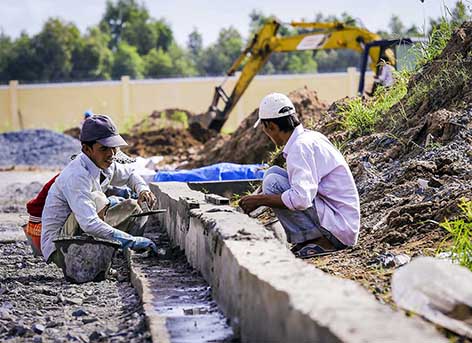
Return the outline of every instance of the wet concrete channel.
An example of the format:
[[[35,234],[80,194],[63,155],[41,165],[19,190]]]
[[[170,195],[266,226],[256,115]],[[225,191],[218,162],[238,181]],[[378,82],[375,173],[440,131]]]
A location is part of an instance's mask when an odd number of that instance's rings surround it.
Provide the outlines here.
[[[161,317],[165,319],[165,326],[171,342],[240,342],[235,336],[229,322],[221,312],[211,295],[211,289],[198,271],[194,270],[187,262],[184,252],[177,247],[172,247],[167,233],[160,226],[155,215],[148,222],[145,235],[156,242],[160,251],[159,258],[151,258],[146,255],[133,254],[133,264],[139,266],[141,272],[146,279],[152,294],[154,311]]]

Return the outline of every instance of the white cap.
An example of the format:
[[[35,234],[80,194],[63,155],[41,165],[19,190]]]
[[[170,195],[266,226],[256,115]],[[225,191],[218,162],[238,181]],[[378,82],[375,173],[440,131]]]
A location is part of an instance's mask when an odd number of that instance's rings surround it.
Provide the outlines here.
[[[259,124],[262,119],[273,119],[295,114],[296,113],[295,108],[293,104],[289,98],[285,95],[280,93],[270,93],[262,99],[260,104],[258,113],[259,117],[254,126],[255,129]]]

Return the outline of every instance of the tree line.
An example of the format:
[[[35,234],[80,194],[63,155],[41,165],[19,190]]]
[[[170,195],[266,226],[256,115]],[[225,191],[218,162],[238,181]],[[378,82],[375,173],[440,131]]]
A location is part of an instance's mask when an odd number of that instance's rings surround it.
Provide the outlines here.
[[[156,19],[152,17],[146,7],[135,0],[109,0],[100,22],[96,25],[88,28],[86,33],[82,34],[75,24],[51,17],[44,25],[39,33],[31,36],[23,32],[16,40],[0,32],[0,82],[5,83],[12,79],[27,83],[36,82],[87,81],[117,79],[124,75],[128,75],[133,78],[155,78],[197,76],[222,76],[239,55],[246,43],[239,31],[233,27],[224,28],[220,30],[217,41],[204,48],[201,34],[196,28],[189,34],[186,46],[182,47],[175,41],[171,27],[164,19]],[[304,51],[281,54],[273,54],[262,70],[261,74],[303,73],[345,71],[348,66],[359,66],[360,54],[349,50],[323,50],[319,51]],[[384,38],[392,37],[421,36],[421,32],[416,26],[406,27],[398,16],[393,15],[388,24],[388,31],[377,32]],[[255,33],[269,16],[259,11],[253,10],[249,17],[250,32]],[[470,18],[466,7],[462,1],[458,1],[450,13],[453,20],[461,22]],[[312,20],[320,22],[342,21],[354,25],[355,19],[345,12],[340,16],[325,16],[320,13]],[[279,31],[281,35],[291,35],[304,32],[299,30],[282,27]],[[439,25],[439,19],[430,19],[432,25]]]

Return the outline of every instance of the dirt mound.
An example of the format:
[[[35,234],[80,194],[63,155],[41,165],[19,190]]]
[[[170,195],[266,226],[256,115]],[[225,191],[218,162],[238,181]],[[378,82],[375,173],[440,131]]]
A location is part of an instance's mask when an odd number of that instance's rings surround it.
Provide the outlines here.
[[[379,124],[375,133],[354,139],[346,144],[343,152],[352,170],[359,192],[361,204],[362,226],[358,245],[351,249],[312,262],[326,271],[361,282],[380,298],[390,301],[389,292],[391,270],[385,270],[373,261],[386,253],[415,255],[434,255],[446,232],[437,225],[446,218],[453,218],[458,212],[457,205],[463,197],[471,199],[472,193],[472,108],[470,104],[472,99],[471,83],[467,81],[472,73],[472,64],[463,62],[472,49],[472,23],[467,23],[456,31],[441,55],[422,69],[409,83],[407,95],[387,113],[384,120]],[[331,140],[346,134],[336,128],[327,134]],[[332,106],[330,117],[337,118],[336,106]]]
[[[79,139],[80,137],[80,133],[81,131],[79,127],[74,127],[67,129],[64,132],[63,130],[63,134],[70,136],[76,139]]]
[[[206,142],[217,134],[210,130],[203,128],[195,122],[194,118],[197,116],[194,113],[187,110],[176,108],[168,109],[160,111],[153,111],[152,114],[145,118],[131,127],[130,132],[131,135],[139,134],[143,132],[157,130],[169,127],[172,128],[183,129],[188,128],[189,133],[191,134],[193,138],[201,142]]]
[[[190,162],[186,167],[197,167],[222,162],[247,163],[259,163],[264,161],[268,161],[270,153],[275,149],[275,146],[263,132],[261,128],[254,129],[253,126],[257,119],[258,115],[258,110],[256,109],[243,121],[235,132],[230,137],[220,135],[207,142],[199,155],[195,160]],[[294,104],[302,122],[305,125],[310,125],[321,118],[322,112],[326,110],[327,105],[318,99],[317,92],[304,88],[288,94]]]
[[[195,139],[187,129],[181,129],[168,127],[160,129],[145,131],[138,134],[124,134],[122,135],[129,145],[129,146],[122,149],[125,153],[136,156],[147,157],[159,155],[168,156],[167,161],[170,163],[182,161],[188,159],[190,155],[195,153],[197,149],[201,146],[201,143]]]

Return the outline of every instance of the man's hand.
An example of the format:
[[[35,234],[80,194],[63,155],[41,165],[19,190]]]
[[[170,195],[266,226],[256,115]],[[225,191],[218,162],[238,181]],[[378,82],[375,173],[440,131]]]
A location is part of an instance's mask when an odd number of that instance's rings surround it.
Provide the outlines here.
[[[150,210],[151,209],[154,207],[154,206],[157,200],[154,194],[151,192],[147,190],[143,190],[145,191],[140,192],[138,198],[138,203],[141,207],[141,203],[146,202]]]
[[[144,250],[151,249],[157,254],[158,251],[155,243],[149,239],[144,237],[133,237],[134,241],[131,243],[130,248],[135,251],[139,252]]]
[[[259,207],[263,205],[262,197],[259,195],[249,195],[242,197],[239,202],[239,206],[242,208],[245,213],[249,213],[253,211]]]

